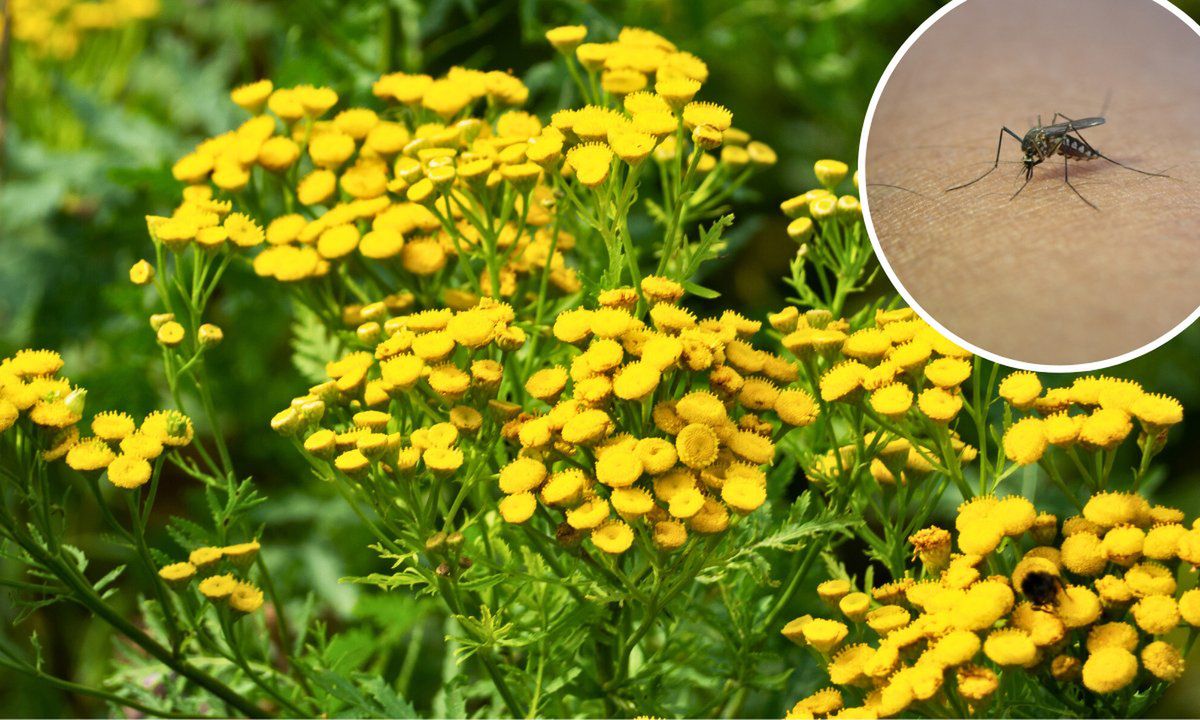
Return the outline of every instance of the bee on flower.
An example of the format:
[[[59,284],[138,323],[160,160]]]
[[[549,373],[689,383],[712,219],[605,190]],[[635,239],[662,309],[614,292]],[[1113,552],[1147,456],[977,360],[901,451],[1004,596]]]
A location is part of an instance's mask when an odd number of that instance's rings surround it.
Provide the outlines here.
[[[978,496],[958,508],[955,534],[930,526],[909,538],[923,565],[901,581],[874,589],[862,607],[848,600],[861,596],[847,580],[830,580],[818,587],[822,599],[838,614],[828,619],[801,617],[783,627],[784,636],[817,652],[833,686],[797,702],[788,717],[895,716],[919,708],[940,708],[952,714],[981,714],[1008,705],[1007,693],[1022,693],[1033,684],[1061,701],[1062,712],[1089,714],[1122,691],[1146,707],[1186,669],[1182,647],[1170,639],[1176,627],[1200,625],[1200,590],[1180,590],[1176,573],[1200,561],[1189,543],[1196,530],[1185,527],[1183,513],[1173,508],[1152,505],[1134,493],[1099,493],[1088,499],[1080,516],[1062,520],[1038,514],[1025,497]],[[899,616],[896,623],[881,622],[886,614]],[[960,554],[951,554],[953,540]]]

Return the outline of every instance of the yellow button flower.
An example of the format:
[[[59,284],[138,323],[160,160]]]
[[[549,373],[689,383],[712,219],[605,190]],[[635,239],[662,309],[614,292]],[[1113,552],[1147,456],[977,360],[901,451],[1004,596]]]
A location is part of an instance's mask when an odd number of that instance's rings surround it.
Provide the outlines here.
[[[596,143],[588,143],[574,147],[567,153],[566,161],[580,183],[590,188],[594,188],[602,184],[608,177],[614,153],[607,145]]]
[[[606,553],[613,554],[621,554],[629,549],[634,539],[634,533],[627,523],[619,520],[610,520],[593,530],[591,534],[591,540],[596,547]]]
[[[107,467],[107,477],[114,486],[124,489],[134,489],[143,485],[150,480],[152,473],[152,467],[148,461],[139,457],[120,454]]]
[[[871,393],[870,402],[872,409],[884,416],[894,419],[902,418],[913,404],[913,392],[905,385],[901,383],[891,383]]]
[[[963,359],[952,357],[943,357],[932,361],[925,366],[924,373],[927,379],[936,386],[944,388],[955,388],[970,377],[971,369],[971,364]]]
[[[1038,649],[1029,634],[1019,628],[1006,628],[991,632],[983,646],[984,652],[992,661],[1001,666],[1007,666],[1030,667],[1038,661]]]
[[[537,500],[531,492],[520,492],[504,497],[499,504],[499,511],[504,520],[509,523],[518,524],[524,523],[531,518],[537,508]]]
[[[1048,445],[1043,420],[1035,417],[1027,417],[1016,422],[1004,433],[1003,444],[1006,456],[1013,462],[1022,465],[1034,464],[1040,460]]]
[[[919,396],[917,402],[919,410],[931,420],[940,423],[948,423],[955,418],[962,408],[962,398],[960,394],[936,386],[924,389]]]
[[[197,572],[197,568],[189,562],[179,562],[170,564],[160,568],[158,575],[166,582],[174,587],[178,587],[184,585],[194,577]]]
[[[804,639],[808,644],[819,652],[827,654],[839,645],[847,637],[849,630],[844,623],[826,619],[815,619],[805,624],[801,631]]]
[[[227,599],[237,587],[238,582],[234,576],[227,574],[209,576],[199,582],[198,589],[206,598],[215,601]]]
[[[675,445],[679,461],[691,468],[703,468],[709,466],[716,460],[719,447],[719,442],[717,436],[709,426],[701,423],[691,423],[683,428],[676,437]]]
[[[100,470],[105,468],[116,459],[116,455],[108,445],[98,438],[89,438],[76,444],[66,453],[66,464],[74,470],[84,472]]]
[[[575,529],[594,529],[610,517],[610,507],[608,501],[601,497],[594,497],[567,511],[566,515],[567,523]]]
[[[1143,649],[1141,655],[1142,664],[1149,673],[1160,680],[1168,682],[1174,682],[1184,675],[1185,667],[1185,661],[1181,652],[1172,645],[1164,641],[1159,640],[1147,644]]]
[[[1165,634],[1177,627],[1181,619],[1181,615],[1178,604],[1172,597],[1160,595],[1154,595],[1141,598],[1131,610],[1134,619],[1139,627],[1144,631],[1153,635],[1160,635]]]
[[[1122,689],[1135,679],[1138,668],[1137,658],[1130,651],[1116,647],[1107,647],[1089,655],[1083,667],[1082,674],[1083,684],[1091,691],[1101,694],[1108,694]]]
[[[251,584],[246,582],[238,582],[229,595],[228,601],[231,608],[242,613],[250,613],[259,609],[264,601],[263,591]]]

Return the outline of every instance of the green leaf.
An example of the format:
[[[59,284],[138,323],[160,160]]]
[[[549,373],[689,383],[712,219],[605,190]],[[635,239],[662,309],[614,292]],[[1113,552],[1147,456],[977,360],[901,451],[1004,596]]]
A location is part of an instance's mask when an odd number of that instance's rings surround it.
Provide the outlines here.
[[[359,677],[362,688],[375,702],[379,709],[378,715],[391,718],[414,718],[419,717],[418,713],[408,701],[401,696],[379,676],[360,675]]]
[[[329,332],[319,317],[306,307],[297,303],[294,307],[295,318],[292,324],[292,363],[306,380],[314,384],[322,382],[328,379],[324,364],[334,359],[341,353],[342,347],[336,336]]]
[[[722,296],[718,291],[705,287],[690,281],[684,281],[682,284],[688,293],[704,299],[714,299]]]

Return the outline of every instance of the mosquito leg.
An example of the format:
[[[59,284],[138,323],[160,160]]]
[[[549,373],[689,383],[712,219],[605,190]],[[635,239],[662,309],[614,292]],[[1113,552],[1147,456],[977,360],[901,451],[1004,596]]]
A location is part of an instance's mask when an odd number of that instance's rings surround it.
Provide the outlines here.
[[[1068,158],[1064,155],[1064,181],[1079,198],[1089,206],[1096,210],[1099,210],[1096,206],[1085,198],[1071,182],[1069,179],[1069,165]]]
[[[921,193],[902,186],[891,184],[870,182],[872,183],[867,183],[867,187],[885,187],[900,190],[906,192],[925,198],[926,196]]]
[[[1013,131],[1005,126],[1001,128],[999,136],[996,155],[993,167],[977,178],[966,183],[947,188],[946,192],[964,188],[974,184],[983,179],[998,167],[1004,137],[1006,133],[1019,141],[1022,139]]]
[[[1171,176],[1161,173],[1156,173],[1143,170],[1126,165],[1103,154],[1093,149],[1099,157],[1111,163],[1131,171],[1148,176],[1155,177],[1170,178]]]

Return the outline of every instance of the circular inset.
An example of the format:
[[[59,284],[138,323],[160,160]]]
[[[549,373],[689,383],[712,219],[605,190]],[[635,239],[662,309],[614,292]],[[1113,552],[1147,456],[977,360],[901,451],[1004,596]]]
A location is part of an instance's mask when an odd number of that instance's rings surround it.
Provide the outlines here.
[[[1147,352],[1184,329],[1200,312],[1200,27],[1163,0],[959,0],[943,8],[919,28],[891,62],[872,98],[860,148],[864,217],[877,254],[897,289],[926,320],[966,347],[1004,364],[1046,371],[1083,371],[1109,366]]]

